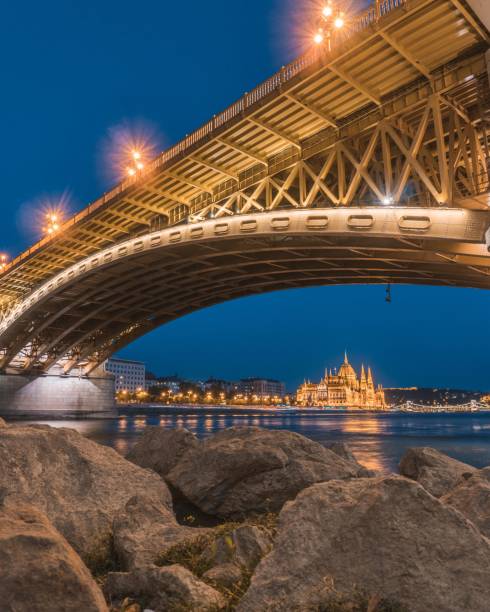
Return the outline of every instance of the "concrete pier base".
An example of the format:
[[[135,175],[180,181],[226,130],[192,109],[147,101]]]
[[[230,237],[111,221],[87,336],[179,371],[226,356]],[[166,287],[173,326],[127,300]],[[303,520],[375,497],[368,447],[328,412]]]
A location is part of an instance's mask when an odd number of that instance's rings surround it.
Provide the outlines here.
[[[115,405],[114,377],[101,369],[96,371],[89,377],[80,377],[76,375],[63,376],[54,372],[38,375],[0,374],[0,416],[11,417],[60,418],[71,417],[110,416],[116,414]]]

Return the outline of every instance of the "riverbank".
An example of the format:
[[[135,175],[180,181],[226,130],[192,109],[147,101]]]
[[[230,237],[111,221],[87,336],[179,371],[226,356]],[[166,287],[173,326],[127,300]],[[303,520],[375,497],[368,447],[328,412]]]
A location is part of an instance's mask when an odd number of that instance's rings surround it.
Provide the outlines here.
[[[184,612],[266,612],[426,612],[431,609],[447,612],[485,612],[490,598],[490,468],[480,470],[428,448],[411,449],[403,455],[398,474],[380,475],[362,465],[346,445],[337,443],[327,447],[295,433],[248,427],[226,429],[201,440],[185,429],[146,428],[126,458],[70,429],[0,423],[0,559],[0,599],[17,611],[86,610],[90,612]]]

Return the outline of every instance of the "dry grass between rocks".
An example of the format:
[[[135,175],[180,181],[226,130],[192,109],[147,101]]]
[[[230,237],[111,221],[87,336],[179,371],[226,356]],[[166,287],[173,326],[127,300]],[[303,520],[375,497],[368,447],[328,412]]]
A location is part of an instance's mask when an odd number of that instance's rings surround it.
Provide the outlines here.
[[[112,532],[108,532],[100,537],[95,545],[88,554],[82,555],[82,559],[96,581],[101,587],[104,584],[108,573],[120,571],[120,567],[114,547],[114,540]]]
[[[250,585],[252,572],[245,568],[241,568],[242,577],[238,584],[232,589],[228,589],[202,577],[212,566],[203,553],[211,545],[220,537],[229,538],[229,546],[233,547],[231,535],[234,530],[245,525],[266,528],[271,534],[273,538],[276,534],[278,513],[268,513],[259,515],[254,515],[241,522],[228,522],[215,527],[211,532],[185,542],[179,543],[168,550],[155,562],[159,566],[164,566],[176,564],[181,565],[214,588],[223,594],[227,602],[225,612],[234,610],[236,606]],[[180,608],[171,612],[187,612],[186,608]]]

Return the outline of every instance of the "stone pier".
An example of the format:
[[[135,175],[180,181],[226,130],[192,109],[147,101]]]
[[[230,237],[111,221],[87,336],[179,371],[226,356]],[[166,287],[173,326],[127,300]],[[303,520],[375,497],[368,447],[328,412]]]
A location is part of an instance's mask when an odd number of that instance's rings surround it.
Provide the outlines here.
[[[55,372],[39,375],[0,374],[0,416],[48,418],[81,417],[115,415],[115,402],[114,377],[101,368],[88,377],[82,377],[75,374],[66,376]]]

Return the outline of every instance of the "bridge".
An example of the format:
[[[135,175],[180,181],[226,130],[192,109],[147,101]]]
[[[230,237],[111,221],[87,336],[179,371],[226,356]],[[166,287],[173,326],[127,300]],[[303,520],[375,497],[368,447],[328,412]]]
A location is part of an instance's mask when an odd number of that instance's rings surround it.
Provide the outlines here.
[[[133,169],[128,178],[9,263],[1,264],[0,274],[0,411],[29,411],[36,400],[57,408],[73,397],[69,408],[75,412],[108,407],[112,384],[100,366],[113,353],[154,328],[200,308],[242,296],[274,290],[315,285],[407,283],[490,289],[490,8],[485,0],[376,0],[363,14],[342,16],[342,29],[325,22],[311,49],[140,170]]]
[[[473,413],[483,411],[490,411],[490,404],[479,402],[475,400],[472,400],[464,404],[454,405],[427,405],[419,404],[409,401],[391,408],[391,411],[415,413]]]

